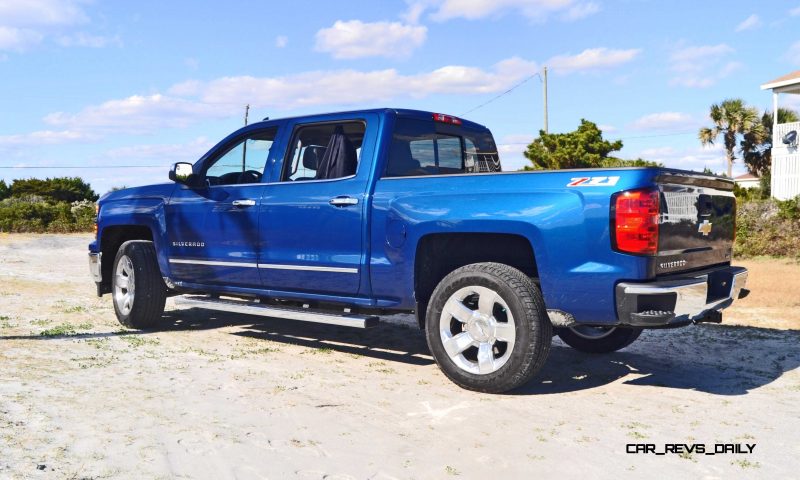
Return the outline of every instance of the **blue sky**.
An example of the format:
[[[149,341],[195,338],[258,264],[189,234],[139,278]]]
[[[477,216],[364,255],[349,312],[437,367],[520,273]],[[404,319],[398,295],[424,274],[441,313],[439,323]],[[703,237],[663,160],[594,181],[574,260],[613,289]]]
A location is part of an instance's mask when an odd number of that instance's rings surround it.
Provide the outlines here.
[[[391,106],[424,109],[458,115],[488,101],[549,66],[550,132],[572,131],[583,117],[598,123],[609,139],[623,138],[623,158],[641,157],[681,168],[724,170],[724,155],[719,148],[700,148],[695,131],[706,123],[709,104],[737,96],[762,109],[771,108],[771,93],[759,90],[762,83],[800,68],[800,2],[769,2],[768,6],[751,1],[469,0],[226,2],[39,0],[0,0],[0,168],[0,179],[82,175],[100,194],[112,187],[164,181],[170,163],[195,160],[220,139],[241,125],[245,103],[251,104],[251,119],[336,110]],[[492,128],[506,170],[525,165],[521,152],[542,126],[542,90],[539,77],[533,77],[510,93],[464,116]],[[781,106],[800,106],[798,99],[783,95]]]

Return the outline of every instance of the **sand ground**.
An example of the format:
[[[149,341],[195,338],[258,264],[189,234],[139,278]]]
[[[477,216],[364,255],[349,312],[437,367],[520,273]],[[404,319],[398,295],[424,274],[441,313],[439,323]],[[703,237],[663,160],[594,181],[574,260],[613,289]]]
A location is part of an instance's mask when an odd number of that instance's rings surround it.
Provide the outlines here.
[[[428,354],[423,335],[408,317],[399,316],[375,329],[364,331],[174,308],[169,301],[163,329],[145,332],[123,330],[116,322],[109,297],[97,298],[88,274],[85,235],[0,235],[0,479],[199,478],[219,479],[250,478],[582,478],[797,478],[800,462],[800,267],[796,263],[764,259],[737,263],[750,267],[753,294],[726,313],[723,325],[701,325],[677,330],[645,332],[635,344],[620,352],[602,356],[582,355],[556,340],[546,367],[531,383],[510,395],[487,395],[460,390],[442,375]],[[757,444],[751,454],[701,455],[696,453],[664,456],[626,454],[627,443],[675,444]]]

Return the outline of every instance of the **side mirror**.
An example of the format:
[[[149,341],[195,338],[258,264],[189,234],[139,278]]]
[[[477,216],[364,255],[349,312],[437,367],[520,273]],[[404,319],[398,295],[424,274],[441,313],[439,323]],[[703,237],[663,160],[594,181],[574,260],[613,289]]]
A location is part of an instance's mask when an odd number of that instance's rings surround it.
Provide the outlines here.
[[[169,179],[175,182],[183,184],[193,188],[197,187],[201,183],[198,176],[193,173],[193,167],[191,163],[183,162],[174,163],[169,172]]]

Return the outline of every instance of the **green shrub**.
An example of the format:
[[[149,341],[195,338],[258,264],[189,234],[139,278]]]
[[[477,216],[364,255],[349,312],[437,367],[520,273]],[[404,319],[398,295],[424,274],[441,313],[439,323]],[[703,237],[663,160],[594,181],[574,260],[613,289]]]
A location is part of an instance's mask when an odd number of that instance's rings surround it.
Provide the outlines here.
[[[95,203],[90,201],[80,201],[71,203],[63,202],[51,202],[37,196],[28,196],[26,197],[13,197],[0,201],[0,232],[31,233],[57,233],[86,232],[91,231],[94,223],[94,217]]]
[[[98,197],[89,184],[79,177],[55,177],[57,178],[35,179],[37,178],[23,179],[17,179],[13,181],[9,188],[11,197],[24,197],[35,195],[43,197],[53,202],[67,202],[69,203],[86,199],[96,201]]]
[[[780,201],[772,199],[764,200],[753,200],[740,202],[738,206],[736,230],[737,234],[734,246],[734,255],[740,257],[765,256],[783,256],[800,259],[800,196],[792,200]]]

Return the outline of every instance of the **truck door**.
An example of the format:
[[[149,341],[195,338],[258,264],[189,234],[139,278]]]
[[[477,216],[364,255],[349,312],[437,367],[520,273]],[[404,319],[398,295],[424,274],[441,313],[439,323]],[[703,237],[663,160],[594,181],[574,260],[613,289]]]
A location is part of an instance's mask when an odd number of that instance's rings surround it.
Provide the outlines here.
[[[278,126],[270,126],[262,128],[251,129],[224,142],[204,161],[195,166],[195,173],[205,180],[205,186],[200,188],[178,187],[166,208],[166,220],[171,276],[173,281],[199,284],[259,288],[261,283],[258,267],[259,225],[259,208],[267,179],[262,180],[268,160],[280,155],[271,148],[277,144]]]
[[[272,290],[353,296],[367,293],[360,287],[362,278],[369,278],[365,270],[366,200],[379,118],[376,114],[365,114],[355,118],[329,120],[322,117],[293,124],[291,137],[280,169],[279,181],[265,186],[260,227],[263,243],[260,259],[260,270],[264,286]]]

